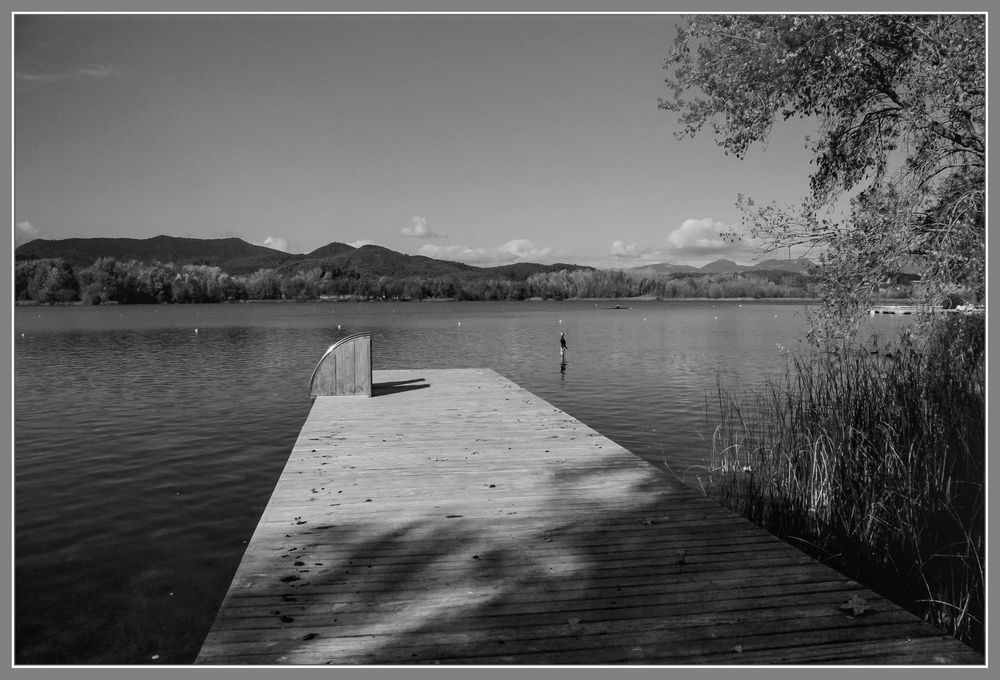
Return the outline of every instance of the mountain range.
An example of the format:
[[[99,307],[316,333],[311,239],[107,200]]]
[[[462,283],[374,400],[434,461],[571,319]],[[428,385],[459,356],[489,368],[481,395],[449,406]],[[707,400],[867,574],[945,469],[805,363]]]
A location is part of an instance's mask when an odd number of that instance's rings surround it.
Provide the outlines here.
[[[215,266],[232,275],[246,275],[261,269],[274,269],[280,274],[291,274],[316,267],[348,273],[355,272],[369,276],[420,277],[447,276],[457,274],[494,276],[514,280],[525,280],[534,273],[593,268],[574,264],[560,263],[549,265],[530,263],[517,263],[492,267],[478,267],[463,263],[401,253],[376,245],[356,247],[335,241],[306,254],[289,253],[249,243],[238,238],[205,239],[165,236],[157,236],[146,239],[118,238],[101,238],[37,239],[22,245],[15,250],[15,260],[44,259],[62,259],[76,269],[90,266],[100,258],[110,257],[120,261],[157,262],[179,265],[202,265]]]
[[[804,274],[808,274],[817,265],[807,258],[798,258],[794,259],[767,259],[753,265],[741,265],[735,262],[725,259],[716,260],[700,267],[662,263],[633,267],[631,271],[657,273],[732,273],[744,271],[784,271]]]
[[[401,253],[376,245],[356,247],[335,241],[304,254],[289,253],[250,243],[238,238],[206,239],[166,236],[157,236],[148,239],[104,238],[35,239],[15,249],[15,260],[61,258],[76,269],[90,266],[98,259],[108,257],[121,261],[157,262],[216,266],[232,275],[246,275],[261,269],[274,269],[283,274],[318,267],[377,276],[444,276],[458,273],[491,275],[514,280],[524,280],[533,274],[564,270],[593,270],[593,267],[564,263],[551,264],[517,263],[492,267],[479,267],[463,263]],[[753,265],[741,265],[729,260],[721,259],[699,267],[661,263],[636,267],[630,271],[656,273],[727,273],[764,270],[806,273],[816,265],[806,258],[784,260],[768,259]]]

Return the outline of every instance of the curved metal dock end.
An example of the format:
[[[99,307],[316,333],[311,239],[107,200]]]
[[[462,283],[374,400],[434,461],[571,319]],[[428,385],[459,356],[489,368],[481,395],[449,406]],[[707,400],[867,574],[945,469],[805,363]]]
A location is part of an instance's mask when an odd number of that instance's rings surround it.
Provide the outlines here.
[[[309,390],[310,397],[356,395],[372,396],[371,333],[358,333],[346,337],[331,345],[317,364],[310,379]]]

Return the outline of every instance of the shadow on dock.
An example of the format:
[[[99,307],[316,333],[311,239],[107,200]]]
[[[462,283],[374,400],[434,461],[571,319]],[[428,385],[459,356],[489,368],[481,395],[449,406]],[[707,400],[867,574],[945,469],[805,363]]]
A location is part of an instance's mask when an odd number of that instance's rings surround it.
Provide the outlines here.
[[[983,664],[983,655],[680,483],[562,411],[489,369],[381,371],[382,382],[372,384],[374,396],[434,388],[379,403],[366,399],[316,399],[196,662],[207,665],[528,665]]]
[[[289,524],[282,552],[286,567],[255,580],[253,602],[223,613],[227,619],[241,621],[219,641],[231,656],[227,662],[332,665],[431,664],[705,664],[859,663],[970,662],[976,654],[948,655],[962,646],[945,640],[920,620],[693,493],[676,489],[669,493],[655,476],[624,490],[625,497],[650,499],[637,505],[585,502],[577,489],[604,485],[608,471],[598,468],[563,471],[553,479],[553,496],[539,510],[548,517],[522,516],[505,508],[460,514],[403,518],[388,522],[380,515],[320,526]],[[845,616],[841,604],[861,594],[870,606],[863,617]],[[277,627],[272,638],[262,645],[258,630]]]
[[[381,396],[430,387],[430,383],[425,382],[425,378],[418,378],[416,379],[376,383],[372,385],[372,397]]]

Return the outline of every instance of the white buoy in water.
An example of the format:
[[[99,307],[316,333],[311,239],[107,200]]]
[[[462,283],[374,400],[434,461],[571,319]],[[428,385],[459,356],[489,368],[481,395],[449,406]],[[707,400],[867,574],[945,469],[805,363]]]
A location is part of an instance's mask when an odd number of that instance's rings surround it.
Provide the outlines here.
[[[195,328],[194,331],[195,334],[198,334],[199,330],[198,328]]]

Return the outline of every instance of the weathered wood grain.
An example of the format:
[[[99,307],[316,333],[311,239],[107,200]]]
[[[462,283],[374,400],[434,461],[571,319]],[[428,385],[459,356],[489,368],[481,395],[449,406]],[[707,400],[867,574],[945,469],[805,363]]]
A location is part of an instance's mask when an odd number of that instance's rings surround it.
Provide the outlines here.
[[[329,348],[317,364],[310,380],[309,389],[309,397],[328,396],[372,396],[371,336],[367,333],[359,333],[343,338]]]
[[[337,664],[714,664],[983,665],[983,657],[904,610],[708,500],[551,405],[490,370],[376,371],[373,399],[316,398],[196,663],[217,665]],[[866,610],[857,616],[841,607],[853,598],[865,598]]]

